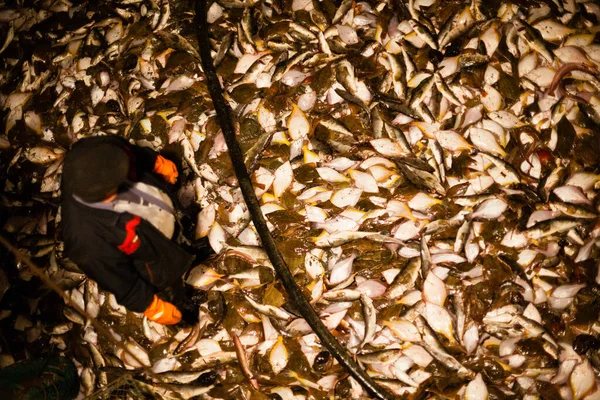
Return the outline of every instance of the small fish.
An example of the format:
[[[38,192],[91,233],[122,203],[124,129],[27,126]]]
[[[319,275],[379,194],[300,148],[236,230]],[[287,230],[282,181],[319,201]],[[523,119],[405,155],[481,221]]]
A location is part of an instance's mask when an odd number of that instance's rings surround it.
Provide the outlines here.
[[[337,290],[332,290],[327,292],[323,294],[322,299],[330,301],[355,301],[361,299],[361,292],[355,290],[347,289],[339,289]]]
[[[283,337],[279,336],[276,343],[271,350],[269,357],[270,363],[274,373],[277,375],[287,366],[289,360],[289,356],[288,351],[283,341]]]
[[[429,30],[429,29],[419,22],[413,19],[409,21],[411,27],[418,36],[434,50],[438,50],[439,48],[437,41],[434,36]]]
[[[215,67],[219,66],[225,57],[226,54],[229,50],[233,43],[234,36],[233,32],[228,32],[224,37],[219,47],[219,50],[213,61]]]
[[[457,232],[456,239],[454,244],[454,248],[453,248],[455,253],[461,253],[464,248],[467,236],[470,230],[471,226],[471,222],[472,221],[468,220],[464,222],[463,223]]]
[[[400,244],[403,242],[392,237],[391,237],[373,232],[362,232],[358,231],[354,232],[342,231],[344,232],[338,232],[331,234],[326,233],[315,239],[315,244],[319,247],[335,247],[356,240],[367,238],[373,241],[383,243],[393,243]]]
[[[257,303],[248,296],[244,296],[245,298],[256,311],[266,316],[288,322],[292,320],[293,316],[287,312],[280,309],[280,308],[269,305],[265,305]]]
[[[422,80],[419,84],[414,90],[411,95],[410,102],[411,107],[415,107],[420,104],[424,100],[427,95],[429,95],[431,90],[435,84],[435,75],[432,74],[428,77]]]
[[[182,139],[179,142],[183,150],[184,158],[189,166],[198,176],[202,176],[202,175],[198,168],[195,157],[193,147],[188,138],[184,135]]]
[[[533,239],[539,239],[558,233],[564,232],[577,226],[581,223],[577,220],[565,219],[551,219],[553,220],[544,221],[540,222],[529,228],[525,231],[526,237]]]
[[[147,384],[136,380],[136,384],[148,391],[164,398],[180,398],[186,400],[191,399],[195,397],[204,395],[212,390],[213,386],[198,386],[182,384],[160,383]]]
[[[420,334],[414,324],[409,321],[403,320],[398,320],[396,321],[385,321],[384,325],[391,329],[394,335],[398,337],[400,340],[405,341],[417,343],[421,342],[422,339]]]
[[[14,38],[15,36],[15,31],[14,24],[11,22],[9,25],[9,29],[2,46],[0,49],[0,54],[2,54],[8,47]]]
[[[199,371],[169,371],[160,373],[154,375],[157,379],[164,383],[188,384],[196,380],[203,374],[207,372],[206,370],[201,370]]]
[[[456,372],[461,377],[469,379],[473,379],[474,373],[466,368],[453,357],[446,352],[436,338],[434,333],[424,320],[420,317],[415,320],[416,325],[420,332],[423,338],[423,342],[421,344],[429,353],[441,363],[451,370]]]
[[[423,272],[423,276],[428,276],[428,274],[432,265],[432,260],[429,248],[427,243],[428,239],[425,235],[421,235],[421,249],[420,254],[421,264],[421,268]]]
[[[472,400],[484,400],[488,398],[488,391],[486,386],[480,373],[478,373],[475,378],[467,385],[465,393],[465,399]]]
[[[402,355],[402,351],[399,349],[394,349],[390,350],[383,350],[369,353],[365,353],[358,355],[358,358],[361,363],[370,364],[376,364],[381,363],[385,364],[392,363],[398,359]]]
[[[189,335],[183,340],[179,343],[173,354],[178,355],[185,353],[189,349],[195,345],[200,335],[201,328],[200,327],[200,322],[197,322],[192,328]]]
[[[597,218],[598,214],[584,207],[578,206],[573,204],[569,204],[561,202],[551,202],[549,204],[552,209],[561,212],[567,216],[574,218],[591,219]]]
[[[502,178],[501,182],[505,185],[520,183],[520,177],[518,173],[514,168],[514,167],[502,159],[487,153],[481,152],[482,157],[491,162],[499,171]]]
[[[545,58],[548,62],[552,63],[554,59],[553,55],[548,49],[547,44],[537,30],[531,26],[526,22],[518,18],[513,20],[513,23],[519,36],[525,40],[529,45],[533,49]]]
[[[255,390],[260,390],[258,383],[253,374],[250,370],[248,364],[248,360],[242,344],[239,338],[236,334],[233,334],[233,339],[236,350],[241,367],[244,374]]]
[[[361,292],[360,298],[362,309],[363,318],[365,325],[365,333],[360,345],[361,348],[372,341],[375,334],[377,326],[376,321],[376,315],[377,313],[372,300],[365,294]]]
[[[398,165],[407,178],[416,185],[424,187],[428,189],[432,189],[441,195],[445,195],[446,191],[436,176],[429,172],[428,171],[417,168],[402,161]]]
[[[416,258],[409,261],[408,265],[397,275],[395,279],[389,287],[386,295],[388,298],[393,299],[401,297],[405,292],[413,287],[421,271],[421,258]]]

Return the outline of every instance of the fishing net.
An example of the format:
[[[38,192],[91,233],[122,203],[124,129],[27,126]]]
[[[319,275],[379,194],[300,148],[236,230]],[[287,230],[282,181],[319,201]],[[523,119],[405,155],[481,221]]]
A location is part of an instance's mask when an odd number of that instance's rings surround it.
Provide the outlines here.
[[[86,400],[124,400],[150,399],[154,398],[137,384],[137,381],[128,374],[124,374],[111,382],[105,387],[86,397]]]
[[[53,358],[34,360],[29,360],[17,363],[5,368],[0,371],[0,397],[6,395],[12,398],[16,398],[26,400],[52,400],[71,399],[75,397],[79,389],[79,380],[75,366],[71,361],[63,357],[55,357]]]

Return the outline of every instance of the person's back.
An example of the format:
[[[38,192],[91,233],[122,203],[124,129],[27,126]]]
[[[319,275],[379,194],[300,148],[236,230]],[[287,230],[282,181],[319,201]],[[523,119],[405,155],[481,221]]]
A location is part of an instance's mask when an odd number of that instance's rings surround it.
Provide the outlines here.
[[[179,310],[171,304],[160,299],[155,295],[173,285],[181,285],[181,278],[191,265],[193,258],[172,240],[175,230],[174,203],[166,186],[156,178],[156,173],[172,184],[178,175],[174,164],[150,150],[134,146],[121,138],[110,136],[88,138],[76,143],[66,157],[63,173],[62,224],[66,255],[70,258],[91,278],[97,281],[101,288],[114,294],[118,302],[132,311],[145,313],[147,317],[161,323],[177,323],[182,318]]]

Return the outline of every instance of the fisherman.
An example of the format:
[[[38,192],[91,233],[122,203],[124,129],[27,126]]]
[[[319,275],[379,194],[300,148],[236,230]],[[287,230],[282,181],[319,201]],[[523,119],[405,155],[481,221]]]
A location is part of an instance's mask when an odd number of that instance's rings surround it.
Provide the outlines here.
[[[175,199],[168,188],[178,179],[178,170],[174,163],[150,149],[136,146],[117,136],[98,136],[78,140],[65,157],[62,180],[62,225],[66,255],[103,289],[114,294],[118,303],[135,312],[143,312],[148,319],[164,325],[178,324],[182,319],[187,323],[197,322],[198,306],[190,303],[191,294],[186,292],[182,277],[194,262],[201,262],[213,253],[206,239],[185,248],[175,242],[179,232],[175,212]]]

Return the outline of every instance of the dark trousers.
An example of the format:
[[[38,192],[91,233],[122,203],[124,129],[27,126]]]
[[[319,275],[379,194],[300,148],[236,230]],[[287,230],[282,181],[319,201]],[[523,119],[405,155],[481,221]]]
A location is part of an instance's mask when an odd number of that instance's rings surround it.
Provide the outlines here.
[[[183,277],[159,294],[159,297],[172,303],[179,309],[182,314],[182,320],[190,325],[198,322],[198,314],[199,306],[207,300],[207,296],[206,292],[194,288],[184,283]],[[208,242],[207,237],[196,241],[190,246],[183,245],[182,247],[189,253],[195,256],[195,260],[191,267],[193,267],[215,254]]]

